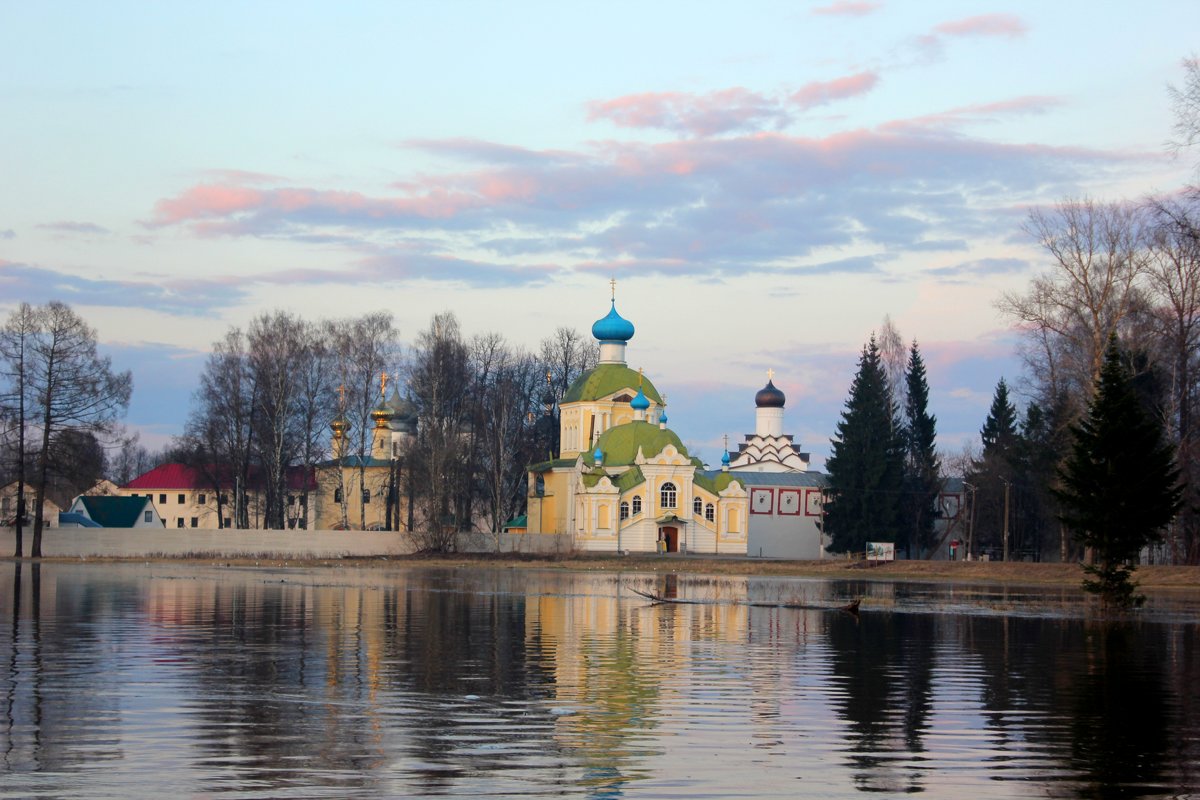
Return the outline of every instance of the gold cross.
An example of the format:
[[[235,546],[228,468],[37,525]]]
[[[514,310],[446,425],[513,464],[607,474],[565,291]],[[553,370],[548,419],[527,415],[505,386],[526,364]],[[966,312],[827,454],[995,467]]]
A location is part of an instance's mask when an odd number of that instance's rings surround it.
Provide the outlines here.
[[[769,380],[769,382],[773,380],[773,378],[774,374],[775,374],[773,369],[768,369],[767,372]]]
[[[344,411],[345,407],[345,403],[346,387],[342,384],[338,386],[338,391],[340,398],[340,408]]]
[[[545,376],[547,384],[550,385],[552,382],[552,378],[551,371],[547,369]]]
[[[610,279],[610,283],[612,298],[615,302],[615,287],[616,283],[615,278]]]
[[[386,397],[386,387],[388,379],[388,373],[385,371],[381,373],[381,380],[380,384],[381,390],[381,397]]]
[[[643,382],[643,368],[639,367],[639,390],[642,386]]]

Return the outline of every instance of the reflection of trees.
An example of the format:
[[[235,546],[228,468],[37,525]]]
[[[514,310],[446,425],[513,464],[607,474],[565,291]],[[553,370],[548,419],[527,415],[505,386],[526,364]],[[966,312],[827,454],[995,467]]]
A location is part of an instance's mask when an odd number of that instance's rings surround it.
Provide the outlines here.
[[[920,753],[925,749],[923,740],[932,703],[931,678],[933,667],[934,616],[915,614],[872,613],[858,619],[840,614],[828,616],[828,636],[833,651],[832,672],[840,690],[833,699],[839,713],[850,723],[848,738],[851,762],[857,770],[855,780],[864,790],[921,791],[922,772],[914,769],[907,775],[894,774],[899,752]]]
[[[1189,773],[1198,759],[1197,718],[1187,712],[1200,674],[1194,655],[1195,626],[1096,623],[1059,619],[1007,617],[959,617],[957,628],[965,649],[975,654],[982,669],[980,693],[988,726],[1004,751],[1005,766],[1020,767],[1025,759],[1056,762],[1080,783],[1052,790],[1089,797],[1125,797],[1159,792],[1155,786],[1190,783]],[[1177,687],[1174,692],[1163,676],[1167,664]]]

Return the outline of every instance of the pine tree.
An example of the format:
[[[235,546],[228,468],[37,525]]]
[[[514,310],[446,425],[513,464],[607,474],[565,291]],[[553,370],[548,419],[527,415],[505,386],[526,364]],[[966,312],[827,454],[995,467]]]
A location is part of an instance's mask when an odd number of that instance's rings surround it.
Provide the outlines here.
[[[1161,532],[1179,509],[1181,490],[1171,448],[1164,442],[1161,424],[1143,410],[1136,396],[1130,374],[1122,364],[1115,335],[1111,337],[1087,416],[1072,428],[1073,448],[1060,472],[1063,487],[1055,493],[1062,504],[1062,518],[1085,546],[1095,549],[1095,564],[1085,565],[1084,588],[1100,595],[1106,605],[1121,607],[1137,606],[1145,599],[1135,593],[1136,585],[1131,578],[1140,549],[1161,538]]]
[[[902,476],[903,446],[896,432],[895,410],[890,401],[885,374],[876,341],[874,335],[863,350],[842,418],[838,425],[827,465],[829,485],[825,511],[825,531],[831,538],[830,550],[836,552],[862,551],[867,541],[895,542],[898,537],[898,509]]]
[[[903,434],[905,451],[904,466],[904,490],[901,507],[906,550],[915,547],[918,552],[928,551],[934,544],[934,522],[938,513],[937,503],[941,488],[941,467],[936,451],[936,418],[928,413],[928,388],[925,367],[915,340],[911,346],[906,372],[906,396]]]
[[[1008,457],[1016,443],[1017,436],[1016,409],[1009,399],[1008,389],[1005,381],[1002,377],[997,384],[990,410],[981,433],[985,457],[994,452]]]
[[[975,462],[967,481],[977,489],[972,494],[974,506],[972,513],[971,549],[973,555],[987,554],[995,558],[1005,549],[1003,536],[1005,508],[1004,499],[1006,489],[1010,489],[1016,473],[1015,465],[1019,452],[1020,438],[1017,429],[1017,411],[1010,400],[1006,382],[1002,377],[996,387],[990,409],[980,434],[983,447],[981,457]]]

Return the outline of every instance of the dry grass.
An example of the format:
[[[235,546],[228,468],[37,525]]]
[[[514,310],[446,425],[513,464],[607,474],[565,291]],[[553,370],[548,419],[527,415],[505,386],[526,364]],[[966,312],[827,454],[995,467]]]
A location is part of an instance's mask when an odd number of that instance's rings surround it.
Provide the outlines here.
[[[982,584],[1079,586],[1083,575],[1078,564],[1056,564],[1013,562],[949,562],[897,561],[870,567],[846,560],[794,561],[648,554],[627,556],[589,555],[576,553],[555,555],[499,554],[414,555],[365,558],[332,558],[300,559],[275,553],[244,557],[229,557],[197,552],[185,557],[164,556],[129,558],[46,558],[44,562],[75,563],[107,563],[161,561],[188,561],[211,565],[253,567],[360,567],[365,569],[382,567],[421,566],[556,569],[575,571],[668,572],[702,575],[785,576],[912,582],[961,582]],[[1164,566],[1142,566],[1134,574],[1142,589],[1200,590],[1200,567]]]

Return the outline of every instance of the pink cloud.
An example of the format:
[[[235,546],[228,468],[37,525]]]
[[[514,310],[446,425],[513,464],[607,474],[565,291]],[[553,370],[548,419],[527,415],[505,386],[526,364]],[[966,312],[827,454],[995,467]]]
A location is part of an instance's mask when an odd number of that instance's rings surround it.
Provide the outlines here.
[[[815,15],[840,16],[864,16],[874,12],[881,8],[883,4],[876,2],[868,2],[852,0],[838,0],[828,5],[814,8],[811,13]]]
[[[815,81],[807,84],[791,94],[790,100],[802,109],[807,109],[817,106],[867,93],[877,85],[879,79],[877,73],[870,70],[853,75],[845,76],[829,81]]]
[[[977,15],[943,23],[934,27],[936,33],[948,36],[998,36],[1017,38],[1028,32],[1028,27],[1020,18],[1012,14],[996,13]]]
[[[1061,98],[1050,96],[1024,96],[996,102],[957,107],[944,111],[903,120],[890,121],[881,126],[881,130],[892,131],[914,131],[923,130],[936,131],[956,127],[964,124],[996,121],[999,117],[1026,114],[1036,115],[1045,113],[1065,103]]]
[[[700,95],[676,92],[646,93],[593,102],[588,105],[588,121],[605,119],[621,127],[634,128],[655,128],[702,137],[761,127],[780,127],[789,121],[788,115],[775,100],[739,87],[735,87]]]

